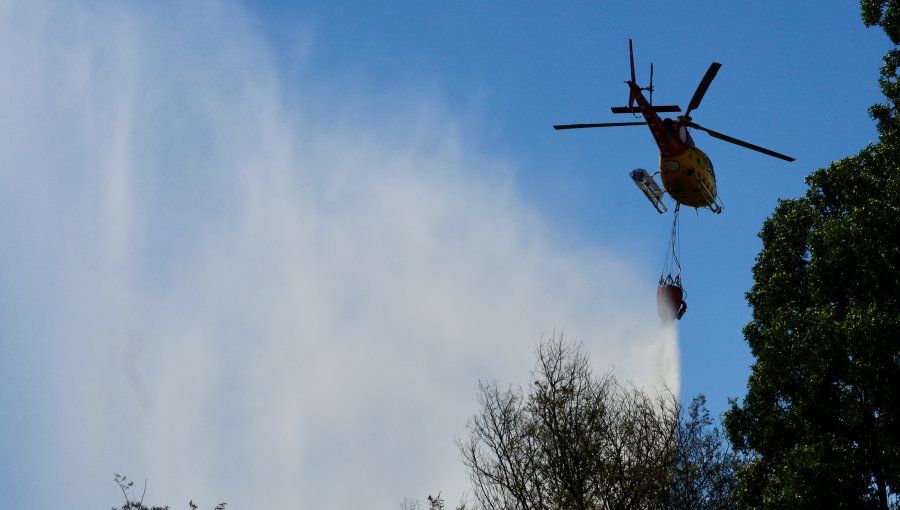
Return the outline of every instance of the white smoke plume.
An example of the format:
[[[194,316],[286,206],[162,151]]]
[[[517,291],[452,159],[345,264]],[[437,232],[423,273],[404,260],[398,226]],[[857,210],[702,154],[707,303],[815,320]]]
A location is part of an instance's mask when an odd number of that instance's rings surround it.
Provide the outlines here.
[[[0,270],[1,404],[2,486],[10,502],[43,509],[59,502],[73,508],[107,508],[118,503],[112,472],[149,479],[147,502],[182,508],[190,498],[208,508],[227,500],[230,508],[397,508],[404,497],[419,498],[441,491],[451,503],[468,484],[453,441],[476,408],[478,379],[526,383],[539,338],[559,333],[584,342],[600,372],[612,366],[619,378],[678,389],[678,360],[674,332],[660,333],[645,281],[600,247],[581,246],[555,233],[516,193],[514,168],[468,141],[443,100],[410,89],[392,99],[342,95],[336,81],[307,67],[288,91],[279,77],[277,57],[237,5],[213,1],[140,8],[136,2],[0,2]]]

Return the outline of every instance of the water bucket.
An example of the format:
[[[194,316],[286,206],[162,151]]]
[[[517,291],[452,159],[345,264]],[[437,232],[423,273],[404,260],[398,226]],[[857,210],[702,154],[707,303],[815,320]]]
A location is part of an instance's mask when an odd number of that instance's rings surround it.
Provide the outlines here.
[[[686,311],[687,307],[684,297],[684,291],[680,286],[667,283],[661,283],[658,288],[657,295],[657,306],[659,316],[665,321],[672,321],[676,319],[680,320]]]

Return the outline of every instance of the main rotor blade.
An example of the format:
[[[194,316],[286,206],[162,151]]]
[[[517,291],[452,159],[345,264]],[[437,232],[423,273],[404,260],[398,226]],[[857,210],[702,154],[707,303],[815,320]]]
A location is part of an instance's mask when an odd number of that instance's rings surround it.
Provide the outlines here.
[[[648,123],[644,122],[621,122],[619,123],[604,123],[582,124],[556,125],[552,126],[557,130],[576,129],[587,128],[610,127],[628,126],[645,125]]]
[[[713,62],[703,77],[690,101],[686,111],[685,116],[688,117],[691,111],[698,108],[710,84],[715,77],[721,65],[717,62]]]
[[[737,145],[757,151],[767,155],[791,162],[796,160],[795,158],[781,154],[771,150],[743,141],[701,126],[692,122],[688,122],[687,125],[692,128],[699,129],[714,137]]]

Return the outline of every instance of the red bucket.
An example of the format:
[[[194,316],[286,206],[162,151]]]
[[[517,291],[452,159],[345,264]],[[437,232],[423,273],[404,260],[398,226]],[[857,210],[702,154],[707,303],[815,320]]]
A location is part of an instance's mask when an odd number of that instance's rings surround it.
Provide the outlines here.
[[[657,303],[658,313],[661,318],[666,321],[680,320],[686,311],[687,307],[684,297],[684,291],[680,286],[664,283],[658,287],[657,296]]]

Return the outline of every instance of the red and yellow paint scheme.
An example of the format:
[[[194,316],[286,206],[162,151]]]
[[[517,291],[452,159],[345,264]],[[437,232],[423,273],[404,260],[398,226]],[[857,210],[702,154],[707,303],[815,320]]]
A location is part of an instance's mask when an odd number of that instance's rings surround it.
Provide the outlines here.
[[[695,208],[708,207],[718,214],[723,209],[717,199],[715,172],[712,162],[704,152],[697,148],[685,124],[679,120],[661,119],[650,103],[643,95],[640,88],[632,81],[628,81],[638,105],[637,109],[629,106],[629,110],[639,109],[649,127],[660,152],[659,173],[664,189],[678,203]],[[663,107],[669,110],[678,107]]]
[[[569,129],[642,125],[648,126],[658,147],[660,155],[658,175],[661,179],[664,190],[679,204],[696,208],[705,207],[718,214],[723,210],[717,194],[716,177],[713,165],[709,157],[695,145],[689,129],[699,129],[716,138],[788,161],[795,161],[790,157],[711,130],[693,122],[690,113],[697,108],[721,65],[715,62],[711,64],[692,97],[684,114],[673,119],[667,118],[663,119],[657,114],[663,112],[681,112],[681,107],[674,105],[652,105],[653,83],[653,68],[651,63],[650,86],[642,87],[636,84],[632,43],[629,39],[629,48],[631,68],[631,79],[626,82],[629,88],[629,105],[624,107],[613,107],[612,112],[616,114],[628,113],[643,117],[644,121],[608,123],[555,125],[555,129]],[[646,170],[636,169],[630,173],[634,181],[660,213],[667,212],[661,198],[664,193],[654,179]],[[643,95],[644,90],[649,92],[649,99]]]

